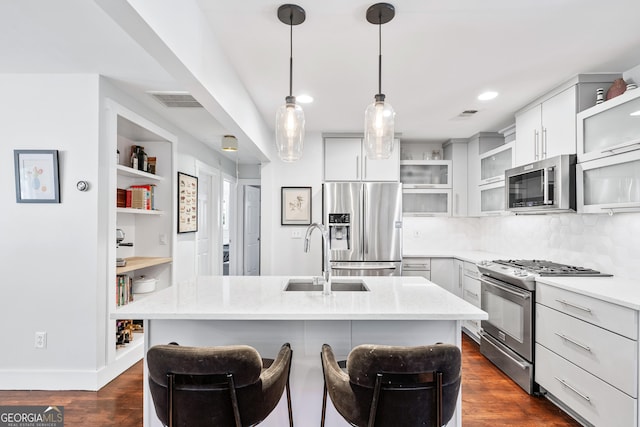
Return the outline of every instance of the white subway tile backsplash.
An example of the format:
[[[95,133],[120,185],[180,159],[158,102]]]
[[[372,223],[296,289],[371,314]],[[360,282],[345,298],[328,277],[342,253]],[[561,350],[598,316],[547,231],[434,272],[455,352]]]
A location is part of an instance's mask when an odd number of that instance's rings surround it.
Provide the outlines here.
[[[507,254],[513,258],[543,259],[591,268],[623,277],[640,278],[640,213],[620,213],[612,216],[604,215],[582,215],[565,213],[552,215],[531,215],[477,218],[404,218],[404,253],[433,253],[460,250],[477,250]]]

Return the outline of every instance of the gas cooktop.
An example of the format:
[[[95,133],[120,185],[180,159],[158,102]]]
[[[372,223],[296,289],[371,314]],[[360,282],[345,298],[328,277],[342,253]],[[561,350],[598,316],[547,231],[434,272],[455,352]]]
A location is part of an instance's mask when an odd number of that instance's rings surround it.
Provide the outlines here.
[[[587,268],[562,264],[544,260],[497,260],[492,262],[515,268],[525,270],[540,276],[575,276],[586,277],[590,276],[601,277],[610,277],[611,275]]]
[[[535,281],[537,277],[609,277],[612,275],[586,268],[573,266],[542,260],[497,260],[493,261],[483,261],[478,264],[478,268],[483,275],[488,276],[519,287],[533,291],[535,290]]]

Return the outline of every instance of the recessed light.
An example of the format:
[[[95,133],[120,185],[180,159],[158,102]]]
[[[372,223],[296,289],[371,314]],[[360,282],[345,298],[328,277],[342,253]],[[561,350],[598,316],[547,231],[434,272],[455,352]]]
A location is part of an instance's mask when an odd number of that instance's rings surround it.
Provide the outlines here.
[[[491,100],[497,97],[498,95],[498,93],[494,91],[488,91],[483,93],[478,96],[478,100],[484,101]]]
[[[300,103],[305,104],[312,103],[314,98],[307,94],[301,94],[303,95],[296,96],[296,101]]]
[[[630,112],[630,116],[640,116],[640,110],[636,110],[638,111],[635,111],[631,113]]]

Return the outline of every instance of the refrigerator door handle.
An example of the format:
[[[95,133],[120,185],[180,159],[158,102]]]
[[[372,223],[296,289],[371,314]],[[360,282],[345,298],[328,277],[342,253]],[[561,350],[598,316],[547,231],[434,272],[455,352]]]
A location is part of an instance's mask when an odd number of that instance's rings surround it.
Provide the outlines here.
[[[393,270],[397,269],[397,267],[393,265],[382,266],[378,265],[372,266],[366,266],[362,265],[356,266],[335,266],[335,265],[330,268],[337,270]]]
[[[363,204],[361,212],[362,219],[361,224],[362,224],[361,231],[363,238],[363,250],[366,260],[366,255],[368,255],[368,238],[367,233],[364,232],[366,229],[367,224],[365,223],[366,219],[365,216],[368,199],[367,185],[366,184],[362,186],[363,196]]]

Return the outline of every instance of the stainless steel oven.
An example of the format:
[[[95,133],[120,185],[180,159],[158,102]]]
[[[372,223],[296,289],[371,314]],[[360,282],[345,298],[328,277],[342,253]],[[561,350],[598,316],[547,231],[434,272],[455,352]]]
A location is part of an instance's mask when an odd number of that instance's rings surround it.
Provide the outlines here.
[[[527,392],[531,394],[534,390],[533,354],[534,320],[533,316],[535,300],[533,291],[517,287],[505,282],[484,275],[480,277],[481,285],[481,308],[488,313],[488,320],[481,321],[481,341],[480,348],[481,352],[508,375]]]
[[[575,182],[575,175],[576,155],[561,155],[514,168],[505,171],[505,190],[506,210],[518,213],[552,213],[566,211],[575,211],[576,207]]]
[[[535,299],[535,280],[541,276],[566,276],[583,277],[608,275],[594,270],[541,260],[497,260],[495,261],[483,261],[477,265],[481,274],[481,308],[488,313],[488,320],[481,321],[481,338],[480,349],[482,353],[526,391],[531,394],[538,390],[534,381]]]

